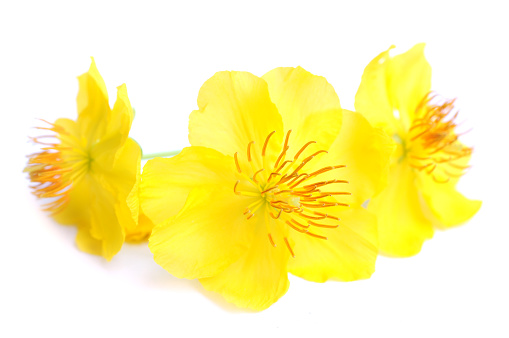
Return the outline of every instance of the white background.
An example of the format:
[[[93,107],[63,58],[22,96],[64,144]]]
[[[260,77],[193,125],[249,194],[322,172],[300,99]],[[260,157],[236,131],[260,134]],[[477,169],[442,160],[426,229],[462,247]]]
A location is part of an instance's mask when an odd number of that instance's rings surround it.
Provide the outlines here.
[[[320,2],[194,2],[81,2],[1,2],[0,11],[1,214],[0,251],[0,337],[149,337],[214,336],[272,336],[403,337],[509,337],[508,225],[509,88],[507,11],[502,2],[432,1]],[[131,134],[147,153],[186,147],[188,114],[196,107],[197,92],[204,81],[219,70],[245,70],[260,76],[276,66],[301,66],[315,74],[325,76],[336,89],[343,107],[351,109],[364,67],[374,57],[394,43],[401,53],[417,42],[427,42],[426,54],[433,68],[433,89],[448,97],[458,97],[464,129],[474,128],[463,140],[475,148],[471,171],[461,180],[460,189],[470,197],[484,200],[481,211],[466,225],[446,232],[437,232],[434,239],[426,243],[419,255],[405,259],[378,258],[376,273],[368,280],[350,283],[330,282],[318,285],[291,276],[291,286],[287,294],[269,309],[260,313],[240,311],[217,296],[203,290],[197,281],[178,280],[155,264],[146,245],[126,245],[111,262],[79,252],[74,244],[75,228],[59,226],[40,210],[22,173],[27,154],[33,150],[26,138],[37,120],[76,116],[77,76],[87,71],[93,55],[114,101],[117,86],[126,82],[131,101],[137,112]]]

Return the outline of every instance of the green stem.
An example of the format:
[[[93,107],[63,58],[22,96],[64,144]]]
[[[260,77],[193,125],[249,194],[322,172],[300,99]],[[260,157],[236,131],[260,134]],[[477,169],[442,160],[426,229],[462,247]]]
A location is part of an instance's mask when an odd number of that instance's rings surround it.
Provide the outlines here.
[[[143,154],[141,158],[142,160],[151,159],[157,157],[169,157],[174,156],[180,153],[182,151],[180,150],[174,150],[176,151],[171,151],[163,152],[148,154]]]

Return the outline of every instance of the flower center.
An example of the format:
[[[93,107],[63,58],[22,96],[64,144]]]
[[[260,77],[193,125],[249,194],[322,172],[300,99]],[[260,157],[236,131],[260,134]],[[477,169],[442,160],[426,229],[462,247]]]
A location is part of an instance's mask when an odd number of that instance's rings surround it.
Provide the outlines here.
[[[417,170],[424,172],[432,177],[435,182],[440,183],[447,183],[453,177],[461,177],[469,167],[466,163],[472,152],[472,148],[465,146],[458,141],[460,134],[455,133],[456,124],[455,120],[458,114],[454,107],[455,100],[440,100],[443,102],[437,102],[437,96],[430,93],[423,99],[416,112],[416,118],[413,122],[408,135],[407,150],[409,155],[410,165]]]
[[[261,210],[274,219],[279,226],[285,226],[296,232],[311,236],[318,239],[327,240],[324,232],[339,226],[339,218],[329,213],[331,207],[343,206],[348,207],[347,203],[339,203],[334,196],[351,195],[350,191],[336,191],[333,187],[339,184],[347,184],[349,181],[337,179],[322,180],[323,174],[345,167],[345,165],[329,166],[310,172],[306,172],[309,163],[318,156],[329,152],[323,150],[319,150],[300,160],[307,148],[317,142],[311,141],[302,146],[294,156],[287,160],[291,130],[288,130],[281,152],[273,164],[266,156],[267,146],[271,137],[275,132],[270,133],[265,140],[261,153],[263,168],[256,168],[253,161],[253,140],[247,145],[247,156],[248,168],[241,168],[237,152],[234,156],[235,163],[238,173],[243,177],[243,183],[239,179],[234,185],[234,191],[236,195],[254,198],[254,202],[249,205],[244,212],[248,220]],[[276,247],[272,234],[277,229],[271,229],[270,222],[266,222],[268,238],[271,244]],[[282,238],[291,255],[295,257],[287,237]],[[240,190],[240,186],[249,188]]]
[[[30,181],[34,184],[31,186],[34,195],[40,198],[46,198],[51,201],[46,203],[43,210],[56,214],[65,208],[69,200],[69,193],[72,187],[72,183],[83,176],[86,173],[90,159],[86,153],[73,147],[75,142],[65,142],[66,139],[71,139],[72,137],[64,128],[58,125],[42,120],[50,125],[50,127],[36,127],[36,129],[52,131],[58,135],[46,135],[29,138],[35,143],[43,146],[40,152],[28,155],[29,161],[23,172],[28,172]],[[56,139],[54,143],[45,142],[41,140],[51,138]]]

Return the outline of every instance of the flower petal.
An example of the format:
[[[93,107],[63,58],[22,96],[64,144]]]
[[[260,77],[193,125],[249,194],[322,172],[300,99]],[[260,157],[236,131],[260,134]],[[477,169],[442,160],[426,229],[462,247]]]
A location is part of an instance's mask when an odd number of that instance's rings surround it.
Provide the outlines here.
[[[378,253],[378,242],[376,217],[361,207],[355,207],[340,211],[329,212],[340,218],[339,227],[331,229],[322,230],[321,235],[326,236],[327,240],[317,238],[300,233],[292,232],[292,238],[295,243],[295,259],[289,259],[289,271],[293,274],[308,280],[316,282],[324,282],[330,279],[338,279],[344,281],[350,281],[369,278],[375,269],[375,264]],[[319,231],[315,226],[310,228],[313,233]]]
[[[262,78],[268,83],[271,100],[276,104],[278,110],[282,117],[285,131],[292,130],[290,148],[287,153],[292,157],[305,144],[310,141],[318,142],[314,147],[318,149],[328,150],[330,146],[338,134],[341,127],[342,113],[339,99],[333,88],[324,77],[314,75],[301,68],[280,67],[272,70],[265,74]]]
[[[54,215],[54,217],[59,223],[66,224],[76,224],[78,227],[77,244],[80,249],[88,253],[101,255],[109,261],[122,247],[124,240],[124,231],[118,219],[119,209],[119,202],[114,193],[110,192],[106,187],[89,175],[87,175],[78,183],[73,185],[72,189],[69,195],[69,203],[64,210]]]
[[[331,166],[346,165],[346,168],[332,170],[316,177],[320,181],[337,179],[346,180],[350,183],[341,188],[353,195],[343,197],[340,201],[348,204],[360,206],[368,199],[372,197],[386,186],[391,154],[394,149],[394,143],[380,128],[373,128],[361,114],[344,110],[342,127],[339,135],[331,146],[328,154],[322,156],[316,163],[310,162],[316,169]],[[320,188],[324,192],[338,190],[338,186],[331,185]]]
[[[272,131],[276,131],[269,143],[269,154],[279,153],[283,138],[283,123],[275,105],[271,102],[266,82],[260,78],[246,72],[218,72],[203,84],[199,92],[198,101],[199,110],[192,112],[190,116],[189,129],[189,138],[191,145],[212,147],[226,155],[233,156],[235,152],[245,152],[250,141],[255,141],[255,149],[260,153],[266,138]],[[257,168],[262,166],[257,155],[254,159]]]
[[[211,148],[193,146],[183,149],[181,153],[172,158],[157,158],[150,160],[145,164],[142,177],[140,198],[144,212],[154,223],[158,224],[177,214],[183,206],[190,191],[195,187],[209,185],[220,185],[227,186],[233,194],[233,188],[237,179],[235,175],[235,166],[233,158],[226,156]]]
[[[77,122],[81,129],[81,134],[86,135],[88,140],[94,140],[98,138],[97,136],[103,134],[107,124],[106,121],[110,111],[108,100],[108,96],[105,84],[96,66],[94,59],[92,57],[92,62],[88,72],[78,77],[79,85],[79,90],[77,98],[78,114]]]
[[[420,180],[420,187],[423,196],[435,219],[435,225],[440,228],[447,228],[459,225],[465,222],[477,213],[481,206],[482,202],[477,200],[470,200],[457,191],[452,183],[438,183],[429,178]]]
[[[430,91],[431,87],[431,68],[424,55],[425,44],[421,43],[416,45],[408,51],[402,54],[396,55],[390,62],[389,74],[390,80],[388,87],[389,98],[393,108],[399,111],[401,121],[405,129],[408,130],[414,118],[416,110],[418,106]]]
[[[378,221],[380,248],[381,252],[390,256],[411,256],[417,254],[420,250],[423,242],[433,236],[433,228],[431,222],[427,219],[423,213],[419,195],[416,184],[416,178],[412,168],[411,168],[406,161],[392,165],[390,171],[387,188],[369,202],[367,209],[377,215]]]
[[[399,130],[400,126],[393,113],[394,108],[390,100],[388,70],[390,66],[390,58],[389,51],[395,46],[391,46],[388,50],[384,51],[371,61],[366,67],[362,76],[361,83],[355,97],[355,110],[363,115],[371,122],[373,126],[382,128],[391,136]]]
[[[95,143],[96,139],[87,140],[93,144],[90,151],[90,155],[96,163],[101,163],[102,167],[106,169],[111,169],[119,155],[118,151],[125,143],[128,137],[133,119],[133,111],[127,95],[126,85],[118,86],[117,97],[113,110],[106,116],[97,116],[98,119],[93,121],[96,125],[105,125],[100,128],[101,133],[95,135],[99,138],[99,142]]]
[[[119,221],[127,235],[131,233],[139,233],[138,224],[140,204],[139,197],[139,185],[141,177],[141,166],[140,162],[141,158],[141,150],[138,144],[133,139],[128,138],[121,150],[112,170],[104,172],[103,177],[104,182],[108,184],[110,191],[113,191],[117,198],[116,206],[117,210],[117,214]],[[148,237],[150,230],[149,230],[145,237]]]
[[[289,282],[287,272],[287,264],[289,257],[289,250],[286,249],[285,244],[278,240],[279,243],[277,247],[273,247],[269,241],[265,231],[266,227],[267,218],[260,217],[252,220],[254,220],[258,223],[253,225],[256,231],[251,240],[251,246],[236,262],[232,264],[221,273],[216,276],[209,278],[200,279],[201,284],[208,290],[219,293],[228,301],[242,308],[248,308],[259,311],[264,310],[274,303],[285,294],[289,287]]]
[[[208,277],[216,275],[238,259],[249,246],[251,228],[242,212],[253,199],[235,195],[230,188],[209,185],[208,187],[197,187],[190,192],[185,205],[178,215],[156,225],[149,240],[149,246],[154,256],[155,261],[173,275],[179,278],[186,278],[191,279]]]

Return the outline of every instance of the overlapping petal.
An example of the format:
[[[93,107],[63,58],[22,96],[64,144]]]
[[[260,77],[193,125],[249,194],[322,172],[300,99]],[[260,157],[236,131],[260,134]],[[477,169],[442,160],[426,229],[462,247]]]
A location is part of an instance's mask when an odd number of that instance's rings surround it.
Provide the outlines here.
[[[271,101],[275,104],[282,118],[285,131],[292,130],[291,137],[293,146],[287,151],[290,158],[305,144],[310,141],[315,141],[317,149],[327,150],[336,138],[341,127],[342,115],[339,99],[333,88],[324,77],[314,75],[301,68],[280,67],[270,71],[262,77],[268,84]]]
[[[453,184],[438,183],[429,177],[422,177],[418,184],[426,203],[436,220],[435,225],[440,228],[448,228],[462,224],[468,220],[477,213],[481,206],[482,202],[477,200],[472,200],[467,198],[456,190]]]
[[[369,202],[367,209],[377,216],[378,222],[380,246],[380,251],[390,256],[410,256],[418,253],[421,249],[423,242],[433,236],[433,229],[432,225],[423,212],[415,174],[410,166],[406,163],[397,163],[391,167],[388,182],[387,188]]]
[[[388,74],[390,71],[390,57],[389,53],[393,46],[380,54],[367,65],[362,76],[361,83],[355,97],[355,110],[365,116],[373,126],[382,128],[390,135],[392,135],[401,129],[400,122],[394,117],[394,109],[390,97],[390,91]]]
[[[344,110],[342,127],[339,135],[331,146],[329,153],[321,157],[316,163],[309,162],[317,168],[332,166],[346,165],[346,167],[335,171],[330,171],[319,176],[319,180],[331,180],[339,177],[350,182],[343,189],[353,194],[346,197],[345,202],[359,206],[386,187],[390,161],[390,156],[394,149],[394,142],[383,132],[377,128],[373,128],[363,116],[357,113]],[[322,188],[324,192],[336,189],[336,187],[331,186]]]
[[[79,85],[79,89],[77,99],[78,117],[77,121],[82,135],[89,140],[94,140],[98,139],[100,135],[104,135],[104,133],[109,121],[109,114],[111,110],[109,104],[107,90],[104,81],[97,68],[93,57],[89,71],[78,77]]]
[[[264,223],[270,220],[259,217],[256,224],[252,224],[254,229],[249,249],[245,250],[242,256],[221,273],[213,277],[200,279],[201,284],[208,290],[220,293],[228,301],[242,308],[248,308],[260,311],[266,309],[286,293],[289,287],[289,282],[287,274],[287,262],[289,258],[289,251],[282,247],[273,247],[267,239],[267,235],[264,231],[267,225]],[[285,246],[282,242],[280,246]]]
[[[407,131],[414,119],[417,108],[422,101],[430,91],[431,87],[431,68],[424,55],[425,44],[421,43],[416,45],[407,52],[397,55],[390,60],[389,72],[387,75],[389,79],[388,90],[387,90],[392,107],[399,112],[401,122]]]
[[[237,179],[235,173],[235,165],[232,157],[225,155],[211,148],[193,146],[182,150],[180,154],[172,158],[156,158],[147,162],[143,170],[141,188],[141,194],[142,208],[147,216],[156,224],[160,223],[177,214],[184,205],[188,194],[194,188],[199,186],[216,185],[228,186],[233,195],[233,185]]]
[[[204,187],[196,187],[189,194],[186,202],[179,214],[157,225],[154,229],[150,239],[149,246],[156,262],[176,277],[189,279],[210,277],[216,275],[238,260],[241,255],[249,248],[252,240],[251,229],[244,216],[239,210],[245,209],[249,204],[251,198],[240,198],[225,186],[219,185]]]
[[[378,253],[378,242],[376,217],[361,207],[343,208],[337,207],[333,214],[341,220],[328,222],[332,225],[338,225],[338,228],[323,230],[319,233],[328,238],[325,240],[298,233],[292,233],[292,238],[295,243],[295,251],[298,253],[295,258],[289,260],[289,271],[293,274],[314,282],[324,282],[331,279],[350,281],[369,278],[375,269],[375,264]]]
[[[204,146],[213,148],[226,155],[232,156],[237,152],[244,152],[251,141],[255,142],[255,150],[261,153],[264,141],[271,132],[275,131],[268,146],[267,154],[277,154],[283,139],[283,123],[275,105],[270,98],[267,84],[264,80],[246,72],[236,72],[219,72],[204,83],[200,90],[198,97],[198,104],[199,110],[193,111],[190,116],[189,127],[189,140],[192,146]],[[255,159],[256,167],[261,167],[262,163]]]

